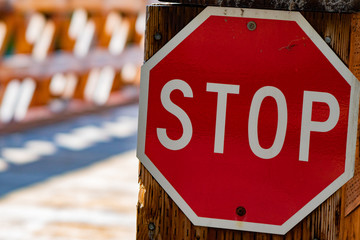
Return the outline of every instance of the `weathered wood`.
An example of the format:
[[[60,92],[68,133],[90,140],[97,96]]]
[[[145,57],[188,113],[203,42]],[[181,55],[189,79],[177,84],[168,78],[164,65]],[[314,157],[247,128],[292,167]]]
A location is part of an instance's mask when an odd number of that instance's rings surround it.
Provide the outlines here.
[[[340,239],[345,240],[358,240],[360,235],[360,210],[358,207],[356,210],[349,215],[344,218],[344,222],[342,234]]]
[[[345,216],[352,212],[356,207],[360,205],[360,167],[358,145],[357,148],[357,156],[355,164],[355,173],[353,178],[346,184],[345,198],[344,205],[345,203]],[[349,67],[354,74],[359,80],[360,76],[360,14],[354,14],[352,19],[351,40],[351,46],[350,56]]]
[[[269,9],[305,11],[337,12],[347,13],[352,12],[356,12],[360,11],[360,0],[296,0],[298,1],[290,0],[275,0],[271,1],[265,0],[159,0],[165,2],[170,2],[179,3],[202,6],[214,6],[231,7],[250,8]]]
[[[355,172],[354,176],[343,188],[341,216],[341,220],[340,233],[341,239],[346,240],[355,240],[360,238],[360,208],[358,207],[360,203],[359,189],[360,181],[360,164],[359,141],[359,127],[358,130],[358,135],[356,149]],[[359,80],[360,76],[360,14],[352,14],[351,31],[351,42],[350,46],[349,67],[350,69]]]
[[[154,179],[142,164],[140,164],[139,179],[140,184],[145,192],[142,198],[139,198],[137,224],[137,239],[141,240],[148,239],[170,239],[174,240],[181,239],[210,240],[226,240],[241,239],[248,240],[262,239],[283,240],[292,239],[296,240],[317,239],[331,240],[342,239],[340,236],[345,236],[345,232],[340,233],[340,227],[342,212],[341,204],[342,196],[342,191],[341,189],[335,193],[326,201],[305,218],[305,219],[284,236],[227,230],[194,226],[185,216],[182,212]],[[203,10],[203,7],[195,7],[183,5],[167,5],[155,5],[147,7],[147,14],[145,50],[145,60],[147,60],[154,54],[199,13]],[[344,63],[348,64],[349,60],[351,27],[352,14],[317,13],[305,12],[304,16],[323,38],[327,37],[331,40],[330,45]],[[155,230],[149,230],[149,224],[154,224]]]

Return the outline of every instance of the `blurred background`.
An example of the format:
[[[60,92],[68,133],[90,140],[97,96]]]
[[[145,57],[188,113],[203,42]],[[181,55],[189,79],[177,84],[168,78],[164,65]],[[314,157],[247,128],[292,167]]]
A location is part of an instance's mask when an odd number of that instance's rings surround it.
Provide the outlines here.
[[[138,162],[135,156],[138,108],[138,92],[140,77],[140,67],[143,61],[143,51],[145,24],[145,5],[155,1],[135,0],[0,0],[0,240],[23,240],[122,239],[136,239],[136,206],[139,187],[137,182]]]

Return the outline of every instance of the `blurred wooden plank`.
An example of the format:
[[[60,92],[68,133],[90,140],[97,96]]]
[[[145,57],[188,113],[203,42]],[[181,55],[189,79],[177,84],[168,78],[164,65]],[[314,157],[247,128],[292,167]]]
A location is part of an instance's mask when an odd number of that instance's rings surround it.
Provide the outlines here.
[[[0,123],[0,135],[3,135],[11,133],[24,131],[30,129],[59,122],[86,114],[91,114],[100,113],[116,107],[132,104],[138,102],[138,97],[136,89],[129,89],[127,90],[119,91],[111,95],[108,101],[105,105],[99,106],[84,101],[76,100],[64,101],[64,104],[67,104],[67,108],[63,111],[57,113],[50,110],[48,106],[42,106],[30,108],[25,119],[20,122],[13,122],[5,124]]]
[[[6,59],[0,66],[0,82],[5,82],[15,78],[21,79],[27,77],[32,77],[40,80],[49,78],[58,73],[74,72],[80,74],[85,74],[93,68],[99,67],[110,66],[114,68],[119,72],[125,64],[131,63],[137,66],[141,66],[141,58],[143,55],[142,48],[135,46],[128,46],[120,55],[111,55],[108,51],[100,49],[96,49],[90,52],[90,53],[86,59],[81,59],[77,58],[70,53],[64,53],[48,56],[44,62],[35,62],[30,55],[14,55]]]
[[[45,12],[57,12],[72,11],[79,8],[85,9],[89,11],[99,12],[100,11],[118,10],[129,13],[136,14],[144,9],[146,1],[138,0],[125,0],[121,1],[117,0],[63,0],[55,1],[33,0],[15,0],[10,5],[15,11],[20,12],[38,11]]]
[[[47,12],[54,11],[66,11],[68,8],[68,0],[53,1],[33,0],[17,0],[12,2],[11,7],[16,11],[20,12],[39,11],[43,11]]]

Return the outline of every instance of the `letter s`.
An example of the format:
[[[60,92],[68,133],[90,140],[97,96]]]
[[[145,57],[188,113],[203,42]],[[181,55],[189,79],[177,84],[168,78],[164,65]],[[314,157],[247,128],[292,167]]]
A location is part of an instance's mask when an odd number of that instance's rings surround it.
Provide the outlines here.
[[[161,102],[165,109],[172,114],[178,118],[182,125],[183,133],[181,137],[177,140],[173,140],[169,138],[166,132],[166,129],[162,128],[157,128],[157,135],[159,140],[162,145],[168,149],[173,150],[179,150],[187,146],[190,141],[192,137],[193,130],[192,128],[192,124],[189,117],[185,111],[171,101],[170,96],[171,92],[175,90],[179,90],[183,93],[184,97],[193,97],[193,93],[191,88],[184,80],[174,79],[165,84],[161,92]]]

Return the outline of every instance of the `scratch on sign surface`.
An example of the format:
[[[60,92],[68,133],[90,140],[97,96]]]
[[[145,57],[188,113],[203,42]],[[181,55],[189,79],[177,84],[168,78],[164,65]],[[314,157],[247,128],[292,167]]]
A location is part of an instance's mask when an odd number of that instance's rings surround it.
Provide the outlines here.
[[[286,46],[279,48],[279,52],[280,51],[284,49],[287,49],[289,52],[293,47],[297,46],[299,41],[302,41],[306,39],[307,38],[304,37],[290,41],[290,43]],[[305,47],[305,44],[304,45]]]

